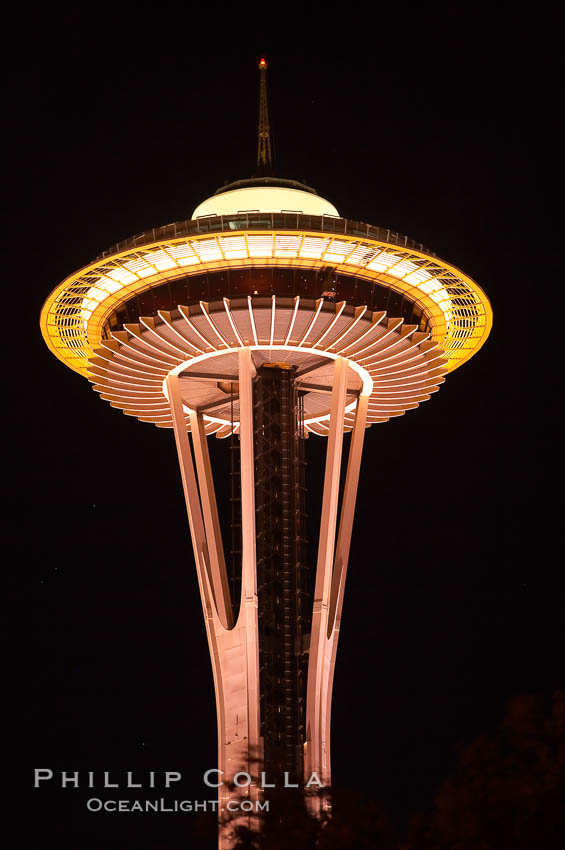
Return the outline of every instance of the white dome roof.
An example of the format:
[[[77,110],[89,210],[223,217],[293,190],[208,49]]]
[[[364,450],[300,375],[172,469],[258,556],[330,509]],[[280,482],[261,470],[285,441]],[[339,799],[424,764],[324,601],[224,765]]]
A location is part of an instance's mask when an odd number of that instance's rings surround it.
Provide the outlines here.
[[[295,212],[304,214],[340,216],[337,209],[328,201],[316,194],[298,189],[276,186],[251,186],[222,192],[207,199],[197,206],[192,215],[192,219],[210,215],[229,215],[253,211],[278,213],[283,212]]]

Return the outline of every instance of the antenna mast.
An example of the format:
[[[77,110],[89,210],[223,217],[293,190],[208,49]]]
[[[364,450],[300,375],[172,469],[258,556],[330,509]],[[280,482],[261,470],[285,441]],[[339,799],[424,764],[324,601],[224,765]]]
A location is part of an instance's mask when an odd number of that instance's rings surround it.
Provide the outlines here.
[[[260,73],[260,88],[259,111],[258,136],[257,163],[257,175],[268,176],[272,174],[273,168],[270,131],[268,111],[266,75],[268,65],[265,59],[261,58],[258,66]]]

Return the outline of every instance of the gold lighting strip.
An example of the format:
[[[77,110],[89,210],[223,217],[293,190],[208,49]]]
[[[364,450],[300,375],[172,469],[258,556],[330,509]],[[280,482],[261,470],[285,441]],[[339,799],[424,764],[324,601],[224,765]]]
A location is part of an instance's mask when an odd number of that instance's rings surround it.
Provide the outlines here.
[[[371,282],[380,283],[408,297],[421,307],[430,324],[432,339],[443,347],[450,372],[473,356],[485,342],[492,324],[492,311],[487,297],[475,282],[452,265],[422,252],[375,240],[303,230],[295,231],[246,231],[201,234],[152,243],[98,260],[65,279],[51,294],[44,305],[40,321],[42,333],[50,350],[72,369],[85,375],[89,358],[101,342],[103,329],[110,315],[132,297],[176,278],[229,268],[282,266],[319,269],[330,265],[340,272]]]

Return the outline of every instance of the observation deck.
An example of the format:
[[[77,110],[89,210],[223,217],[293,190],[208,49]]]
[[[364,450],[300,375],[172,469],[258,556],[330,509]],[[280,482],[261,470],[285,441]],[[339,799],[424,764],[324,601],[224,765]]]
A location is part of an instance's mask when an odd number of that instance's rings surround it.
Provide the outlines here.
[[[341,299],[343,290],[349,303],[387,311],[389,316],[403,315],[412,321],[419,316],[418,326],[442,347],[448,362],[448,372],[458,368],[481,348],[492,326],[492,311],[487,297],[477,283],[453,265],[441,259],[421,243],[388,229],[331,215],[306,215],[299,212],[248,212],[229,215],[213,215],[176,222],[144,232],[120,242],[59,284],[44,303],[40,323],[45,342],[55,355],[74,370],[86,376],[92,352],[119,322],[120,311],[130,321],[133,301],[138,315],[153,315],[157,310],[222,298],[264,295]],[[292,280],[279,273],[293,270]],[[272,270],[261,280],[259,270]],[[240,276],[245,269],[246,281]]]

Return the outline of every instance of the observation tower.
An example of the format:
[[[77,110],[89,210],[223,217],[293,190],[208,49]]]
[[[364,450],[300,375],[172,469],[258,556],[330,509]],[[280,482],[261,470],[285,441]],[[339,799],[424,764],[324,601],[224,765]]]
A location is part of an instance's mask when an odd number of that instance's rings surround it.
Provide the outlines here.
[[[102,398],[131,417],[174,431],[214,676],[218,729],[218,767],[226,784],[241,770],[253,777],[245,792],[253,802],[267,796],[257,778],[261,770],[296,782],[316,774],[325,788],[331,784],[330,729],[332,687],[365,429],[412,411],[439,389],[448,374],[469,360],[485,342],[492,324],[492,312],[485,293],[470,277],[417,242],[388,229],[341,217],[335,207],[304,182],[274,176],[266,90],[267,62],[261,58],[257,165],[255,175],[223,186],[196,208],[191,218],[141,233],[112,247],[59,284],[44,303],[40,327],[48,348],[67,366],[85,376]],[[327,438],[317,564],[307,564],[306,542],[305,441],[311,436]],[[207,440],[211,436],[230,442],[231,521],[220,523]],[[345,480],[340,504],[339,485],[345,433],[349,442]],[[221,808],[233,795],[225,783],[219,790]],[[229,834],[220,830],[220,848],[230,848]]]

